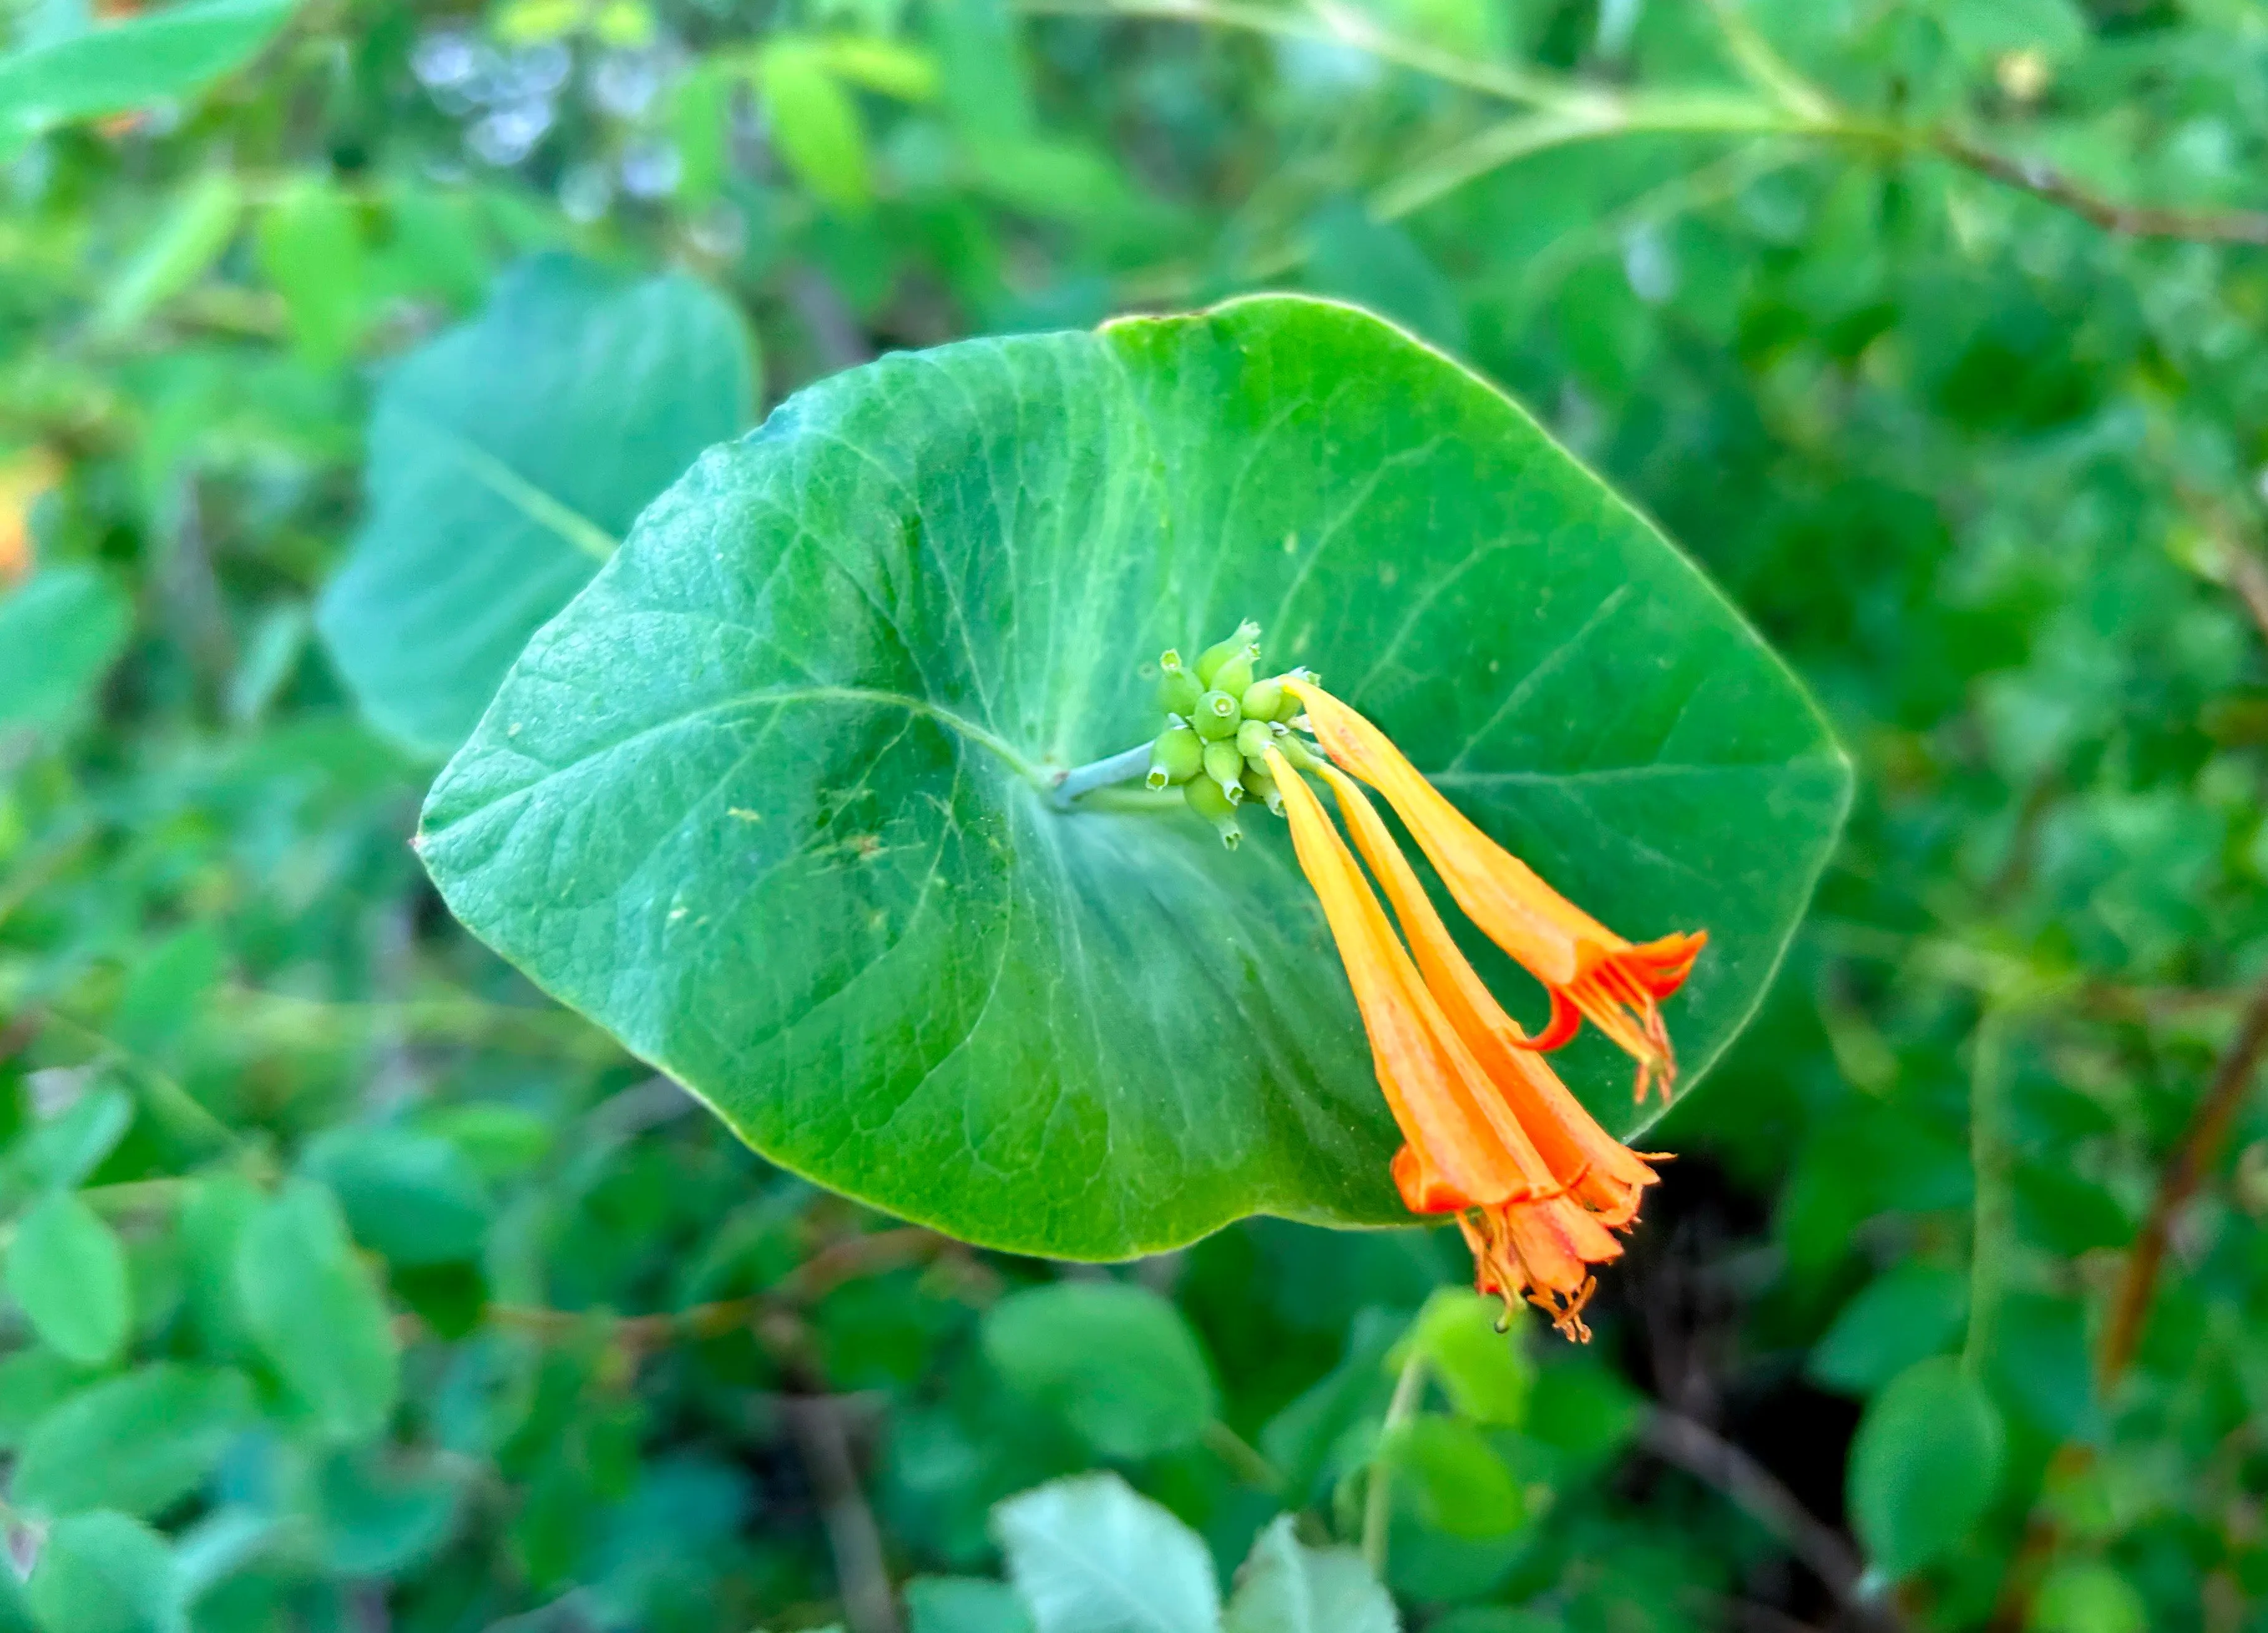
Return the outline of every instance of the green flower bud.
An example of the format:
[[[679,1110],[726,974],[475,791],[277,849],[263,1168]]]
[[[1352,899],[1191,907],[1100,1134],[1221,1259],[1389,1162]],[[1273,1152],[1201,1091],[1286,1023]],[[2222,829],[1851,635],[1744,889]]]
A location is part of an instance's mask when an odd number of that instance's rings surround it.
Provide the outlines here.
[[[1244,791],[1241,783],[1243,756],[1233,744],[1225,741],[1208,743],[1202,753],[1204,774],[1216,783],[1233,805],[1242,799]]]
[[[1275,745],[1291,765],[1300,770],[1312,771],[1318,770],[1327,762],[1314,743],[1292,732],[1275,739]]]
[[[1182,664],[1178,651],[1170,649],[1160,656],[1161,675],[1159,689],[1160,704],[1167,712],[1188,717],[1195,711],[1204,688]]]
[[[1282,796],[1276,780],[1261,761],[1248,759],[1242,777],[1242,783],[1248,798],[1256,798],[1264,802],[1271,814],[1282,815]]]
[[[1253,683],[1258,650],[1257,646],[1248,646],[1219,666],[1211,679],[1210,686],[1239,698]]]
[[[1205,693],[1200,699],[1191,716],[1191,724],[1200,736],[1211,740],[1232,738],[1242,723],[1242,716],[1234,698],[1227,693],[1217,690]]]
[[[1150,770],[1145,780],[1149,788],[1157,789],[1189,781],[1204,769],[1204,742],[1185,722],[1177,722],[1158,736],[1152,745]]]
[[[1191,810],[1211,823],[1219,833],[1226,846],[1233,850],[1242,838],[1241,830],[1237,822],[1233,806],[1219,786],[1209,778],[1200,777],[1182,785],[1184,798]]]
[[[1234,739],[1238,753],[1257,763],[1263,761],[1266,749],[1278,735],[1263,719],[1251,717],[1248,714],[1239,728]]]
[[[1261,628],[1248,619],[1239,624],[1235,633],[1208,649],[1197,659],[1196,674],[1206,687],[1215,686],[1217,674],[1232,660],[1242,655],[1256,643]],[[1251,682],[1249,673],[1232,692],[1232,696]]]
[[[1287,695],[1281,676],[1256,680],[1241,694],[1240,703],[1246,718],[1265,722],[1276,720]]]

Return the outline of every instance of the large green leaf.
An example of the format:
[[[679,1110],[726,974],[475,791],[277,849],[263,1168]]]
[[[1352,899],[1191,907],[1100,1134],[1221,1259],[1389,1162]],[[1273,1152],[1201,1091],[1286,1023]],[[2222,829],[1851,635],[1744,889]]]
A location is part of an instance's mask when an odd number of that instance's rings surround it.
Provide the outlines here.
[[[298,0],[189,0],[117,22],[52,40],[0,57],[0,127],[35,128],[59,121],[94,117],[188,94],[247,62],[280,30]]]
[[[1165,1247],[1255,1210],[1340,1224],[1402,1218],[1386,1171],[1396,1141],[1335,954],[1278,824],[1232,855],[1174,800],[1122,793],[1056,810],[1051,776],[1150,735],[1155,653],[1262,619],[1270,661],[1305,661],[1385,725],[1464,807],[1577,900],[1633,937],[1705,926],[1712,944],[1670,1013],[1690,1086],[1756,1006],[1832,841],[1847,795],[1847,767],[1797,682],[1679,552],[1490,386],[1372,316],[1328,302],[1261,297],[1204,313],[892,357],[801,393],[752,438],[703,457],[569,609],[534,639],[428,801],[422,851],[454,912],[539,982],[691,1088],[766,1155],[830,1186],[981,1242],[1060,1255],[1113,1256]],[[1629,1065],[1588,1035],[1558,1056],[1577,1088],[1617,1127],[1633,1128]],[[1541,991],[1493,962],[1507,1001],[1540,1020]]]
[[[566,257],[546,254],[508,271],[481,317],[443,335],[400,363],[379,389],[369,434],[368,515],[319,610],[321,632],[369,718],[409,747],[440,756],[461,742],[527,637],[583,586],[640,511],[706,446],[743,430],[753,409],[753,359],[746,330],[732,310],[703,284],[674,274],[626,286]]]

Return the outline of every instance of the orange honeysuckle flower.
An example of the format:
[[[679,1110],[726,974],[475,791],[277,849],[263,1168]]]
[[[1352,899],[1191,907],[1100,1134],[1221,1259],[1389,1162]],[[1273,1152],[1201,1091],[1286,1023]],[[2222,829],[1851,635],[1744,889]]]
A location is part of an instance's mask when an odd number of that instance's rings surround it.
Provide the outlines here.
[[[1521,1295],[1551,1315],[1555,1325],[1572,1338],[1588,1338],[1580,1313],[1595,1285],[1589,1266],[1618,1257],[1623,1249],[1605,1219],[1579,1200],[1588,1176],[1576,1159],[1570,1179],[1560,1178],[1514,1109],[1514,1093],[1491,1078],[1400,942],[1354,857],[1314,792],[1273,747],[1266,759],[1281,795],[1300,864],[1321,901],[1365,1023],[1379,1084],[1406,1143],[1392,1169],[1404,1203],[1418,1213],[1454,1213],[1476,1257],[1477,1287],[1507,1298]],[[1573,1136],[1547,1128],[1547,1138],[1564,1145]]]
[[[1426,987],[1470,1054],[1505,1099],[1558,1183],[1609,1226],[1623,1226],[1636,1218],[1644,1188],[1659,1181],[1649,1158],[1634,1151],[1608,1134],[1581,1105],[1500,1005],[1462,953],[1381,817],[1351,779],[1332,767],[1320,772],[1332,787],[1357,850],[1386,894]]]
[[[1587,1019],[1637,1060],[1636,1098],[1641,1101],[1657,1079],[1667,1100],[1675,1079],[1675,1056],[1658,1004],[1680,988],[1706,939],[1706,931],[1668,936],[1638,945],[1609,930],[1561,896],[1529,868],[1484,834],[1423,776],[1374,724],[1305,679],[1287,678],[1285,685],[1303,703],[1315,736],[1333,761],[1379,791],[1411,833],[1462,908],[1487,935],[1550,989],[1553,1011],[1544,1031],[1513,1046],[1535,1051],[1563,1045]]]

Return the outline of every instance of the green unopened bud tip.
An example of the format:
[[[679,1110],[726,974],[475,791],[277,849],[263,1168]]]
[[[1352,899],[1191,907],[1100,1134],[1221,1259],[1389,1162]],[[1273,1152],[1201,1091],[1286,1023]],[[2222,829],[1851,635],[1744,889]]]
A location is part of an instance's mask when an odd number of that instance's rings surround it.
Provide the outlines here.
[[[1151,766],[1146,780],[1152,789],[1190,781],[1204,769],[1204,744],[1188,725],[1176,722],[1152,741],[1151,752]]]
[[[1241,712],[1235,699],[1227,693],[1215,690],[1205,693],[1198,701],[1192,712],[1192,725],[1200,735],[1210,739],[1232,739],[1242,722]]]

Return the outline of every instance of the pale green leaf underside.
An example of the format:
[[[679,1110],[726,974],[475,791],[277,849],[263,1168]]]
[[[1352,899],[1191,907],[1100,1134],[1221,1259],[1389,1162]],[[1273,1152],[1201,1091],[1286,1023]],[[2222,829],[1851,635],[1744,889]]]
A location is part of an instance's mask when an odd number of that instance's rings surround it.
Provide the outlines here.
[[[896,356],[810,388],[740,444],[713,450],[640,520],[627,546],[530,645],[428,801],[423,854],[454,912],[540,983],[696,1091],[761,1151],[826,1184],[983,1243],[1065,1256],[1114,1256],[1171,1246],[1256,1210],[1337,1224],[1400,1219],[1385,1167],[1395,1144],[1336,959],[1278,825],[1260,815],[1236,855],[1177,805],[1057,813],[1040,791],[1049,770],[1124,748],[1156,727],[1145,665],[1258,617],[1272,662],[1304,661],[1381,723],[1480,821],[1606,922],[1634,938],[1705,926],[1712,945],[1670,1013],[1690,1085],[1756,1005],[1825,857],[1847,797],[1848,769],[1795,680],[1688,562],[1498,392],[1375,318],[1329,302],[1262,297],[1200,314]],[[1628,1064],[1588,1037],[1556,1058],[1613,1125],[1631,1126]],[[1541,1018],[1541,993],[1496,960],[1487,969],[1516,1011]]]
[[[561,255],[523,261],[504,276],[486,311],[409,355],[389,373],[376,397],[370,435],[368,515],[319,610],[322,634],[366,715],[392,738],[438,759],[461,742],[528,636],[567,603],[615,548],[620,532],[703,447],[740,430],[749,417],[754,363],[745,331],[731,308],[701,283],[675,274],[626,285]]]

